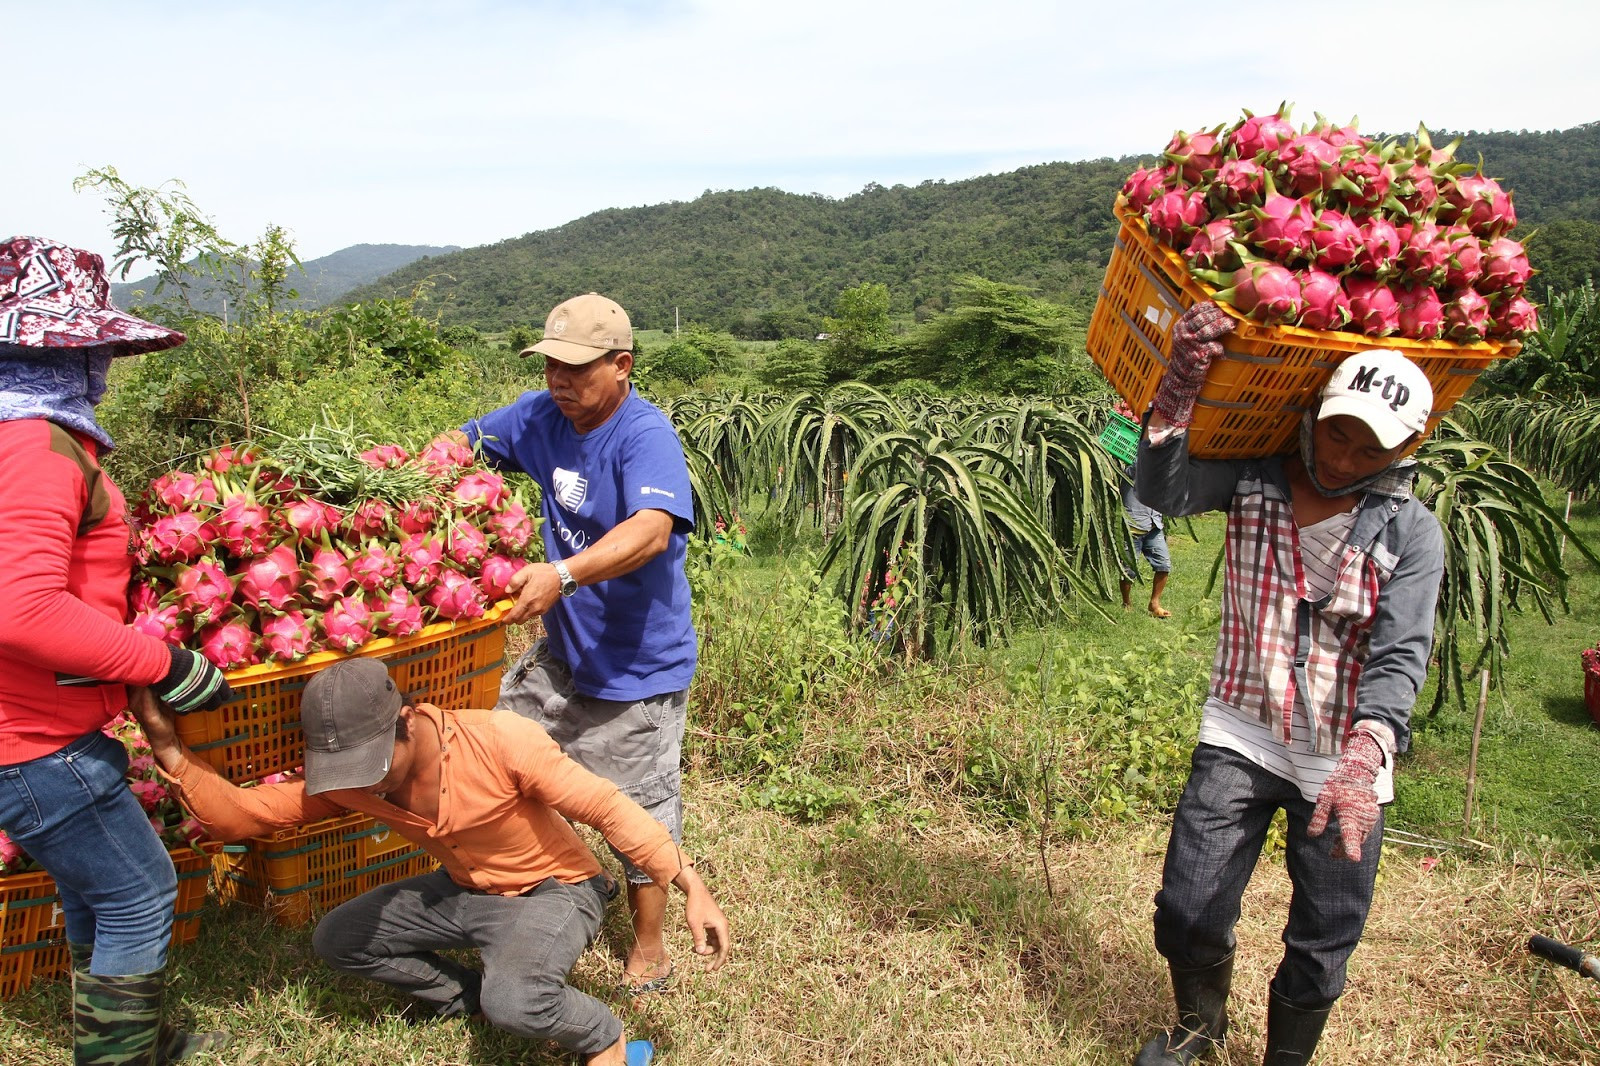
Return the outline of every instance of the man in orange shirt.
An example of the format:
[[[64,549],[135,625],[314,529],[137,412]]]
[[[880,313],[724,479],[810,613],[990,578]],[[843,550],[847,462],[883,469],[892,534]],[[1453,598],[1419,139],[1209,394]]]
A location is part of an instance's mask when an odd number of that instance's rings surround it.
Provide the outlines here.
[[[314,948],[332,967],[397,986],[442,1017],[481,1014],[493,1025],[521,1035],[555,1040],[594,1066],[642,1066],[653,1052],[647,1041],[624,1042],[621,1023],[604,1004],[566,984],[567,973],[599,931],[606,904],[618,890],[566,819],[591,825],[658,882],[682,889],[695,950],[717,970],[730,950],[728,922],[706,887],[663,827],[611,783],[588,772],[564,755],[540,726],[510,711],[451,710],[406,701],[377,660],[351,659],[328,666],[307,683],[300,708],[306,746],[304,780],[240,790],[188,755],[166,716],[145,690],[134,690],[131,704],[179,798],[214,838],[232,840],[297,826],[351,810],[372,814],[435,857],[444,869],[374,889],[328,912],[314,931]],[[476,948],[481,954],[481,972],[439,953],[449,948]]]

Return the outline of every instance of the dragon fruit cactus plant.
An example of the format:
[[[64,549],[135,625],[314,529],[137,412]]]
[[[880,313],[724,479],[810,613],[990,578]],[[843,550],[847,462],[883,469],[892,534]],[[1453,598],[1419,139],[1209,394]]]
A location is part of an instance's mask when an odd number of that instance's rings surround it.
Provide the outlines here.
[[[378,637],[412,637],[430,624],[477,618],[505,595],[507,582],[523,565],[537,525],[521,495],[499,474],[478,465],[473,449],[445,438],[414,452],[398,444],[360,442],[330,453],[326,434],[311,448],[275,448],[257,443],[222,446],[187,468],[171,470],[152,481],[133,507],[139,521],[137,553],[141,563],[129,588],[131,625],[165,642],[193,647],[226,670],[262,662],[292,663],[318,651],[352,652]]]
[[[1295,127],[1286,104],[1269,114],[1245,113],[1235,124],[1173,135],[1157,164],[1136,169],[1121,189],[1124,207],[1142,218],[1150,233],[1185,259],[1193,275],[1223,290],[1214,296],[1259,322],[1311,329],[1471,344],[1486,340],[1517,340],[1537,326],[1536,310],[1524,294],[1531,272],[1522,245],[1510,236],[1518,222],[1512,193],[1480,168],[1454,159],[1458,142],[1435,146],[1424,127],[1408,138],[1369,139],[1352,122],[1341,126],[1320,116],[1308,126]]]

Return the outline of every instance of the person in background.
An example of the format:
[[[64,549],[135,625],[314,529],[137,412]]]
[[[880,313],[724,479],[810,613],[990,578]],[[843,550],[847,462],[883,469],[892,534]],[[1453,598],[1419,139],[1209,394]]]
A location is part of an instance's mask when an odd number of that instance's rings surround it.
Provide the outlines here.
[[[604,1004],[567,984],[567,974],[600,930],[606,904],[618,890],[566,819],[592,825],[660,885],[675,884],[686,894],[685,912],[696,950],[717,970],[731,948],[727,919],[665,828],[611,784],[568,759],[538,725],[510,711],[450,710],[405,699],[379,660],[355,658],[333,663],[313,676],[303,691],[300,720],[306,741],[304,779],[240,789],[190,756],[153,700],[136,690],[131,704],[176,795],[214,838],[233,840],[298,826],[352,810],[372,815],[437,859],[443,869],[377,887],[327,912],[314,931],[313,947],[330,966],[402,990],[441,1017],[482,1015],[491,1024],[520,1036],[553,1040],[595,1066],[643,1066],[654,1056],[650,1041],[625,1041],[621,1022]],[[476,948],[481,971],[440,952]]]
[[[537,721],[578,764],[614,782],[681,841],[680,761],[689,686],[698,657],[685,564],[694,514],[687,466],[677,434],[666,417],[631,387],[633,335],[626,311],[611,299],[592,293],[566,300],[548,315],[543,339],[520,354],[541,356],[547,390],[528,393],[444,436],[476,446],[489,466],[529,475],[540,486],[545,560],[525,566],[508,586],[517,604],[503,619],[508,624],[541,617],[546,634],[506,673],[497,704]],[[668,988],[673,968],[663,937],[666,891],[621,853],[635,938],[624,965],[623,990],[635,996]]]
[[[1227,1012],[1241,899],[1277,809],[1287,813],[1286,865],[1294,888],[1283,938],[1285,950],[1269,988],[1266,1066],[1300,1066],[1309,1061],[1346,980],[1346,964],[1360,939],[1371,904],[1382,844],[1383,805],[1392,800],[1394,756],[1408,747],[1410,715],[1427,671],[1445,552],[1441,525],[1413,494],[1414,464],[1401,456],[1426,432],[1433,392],[1421,368],[1393,350],[1357,351],[1339,364],[1302,424],[1295,453],[1242,460],[1191,459],[1186,435],[1196,397],[1234,319],[1213,303],[1186,311],[1175,328],[1171,356],[1139,444],[1137,495],[1169,516],[1220,510],[1228,514],[1221,631],[1191,771],[1174,816],[1154,919],[1156,948],[1169,964],[1178,1023],[1141,1047],[1136,1066],[1191,1063],[1224,1042],[1229,1028]]]
[[[126,685],[144,686],[178,713],[217,705],[232,695],[220,671],[200,656],[128,628],[132,536],[123,495],[98,465],[113,440],[94,417],[114,358],[173,348],[185,335],[124,314],[111,305],[102,257],[52,241],[14,236],[0,243],[0,512],[6,522],[6,566],[0,582],[0,827],[53,877],[59,893],[72,965],[73,1049],[76,1066],[174,1061],[223,1044],[226,1033],[187,1034],[163,1022],[163,1004],[177,881],[171,857],[123,778],[129,762],[123,745],[100,729],[128,706]]]
[[[1150,565],[1152,572],[1151,594],[1148,606],[1149,612],[1156,618],[1168,618],[1171,614],[1160,602],[1171,572],[1171,560],[1164,532],[1164,524],[1161,513],[1140,502],[1134,487],[1135,464],[1130,463],[1124,468],[1121,491],[1125,520],[1136,555],[1130,566],[1137,567],[1137,555],[1142,555]],[[1130,609],[1132,585],[1137,578],[1136,570],[1126,570],[1120,584],[1123,609]]]

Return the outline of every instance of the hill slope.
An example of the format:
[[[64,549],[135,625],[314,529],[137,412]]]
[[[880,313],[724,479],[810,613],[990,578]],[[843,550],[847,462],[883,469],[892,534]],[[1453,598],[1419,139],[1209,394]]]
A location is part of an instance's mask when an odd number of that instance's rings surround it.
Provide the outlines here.
[[[540,325],[550,306],[575,293],[599,290],[621,301],[642,327],[666,328],[679,316],[752,336],[803,335],[830,311],[840,290],[865,282],[885,283],[897,313],[933,314],[947,303],[953,278],[969,273],[1034,287],[1042,297],[1086,308],[1092,303],[1116,231],[1110,210],[1116,191],[1139,157],[1048,164],[956,182],[928,181],[914,187],[869,185],[860,193],[837,200],[768,188],[708,192],[693,201],[598,212],[559,227],[417,263],[349,295],[353,299],[408,293],[424,276],[433,279],[445,320],[494,330],[516,324]],[[1545,246],[1562,246],[1590,269],[1600,265],[1600,132],[1599,122],[1564,131],[1466,134],[1457,159],[1486,159],[1486,171],[1514,189],[1525,232],[1546,226]],[[1433,141],[1441,145],[1457,134],[1438,132]],[[1538,239],[1529,249],[1542,268]]]
[[[301,274],[292,274],[289,283],[300,295],[290,306],[297,309],[310,310],[336,303],[349,292],[424,258],[456,252],[460,246],[423,246],[388,244],[360,244],[345,248],[320,258],[303,262]],[[138,302],[135,291],[150,293],[156,284],[154,275],[131,282],[112,284],[111,291],[113,301],[121,307]],[[197,309],[221,314],[222,298],[218,295],[196,297],[195,302]]]

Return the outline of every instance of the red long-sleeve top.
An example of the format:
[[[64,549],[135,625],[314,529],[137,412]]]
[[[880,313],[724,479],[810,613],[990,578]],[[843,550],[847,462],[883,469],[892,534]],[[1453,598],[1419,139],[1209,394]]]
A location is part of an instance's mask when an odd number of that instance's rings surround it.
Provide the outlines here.
[[[162,642],[129,629],[127,589],[132,569],[131,534],[123,496],[97,465],[98,443],[41,418],[0,422],[0,553],[0,765],[11,765],[47,755],[100,726],[127,706],[124,684],[151,684],[170,669],[170,656]]]

